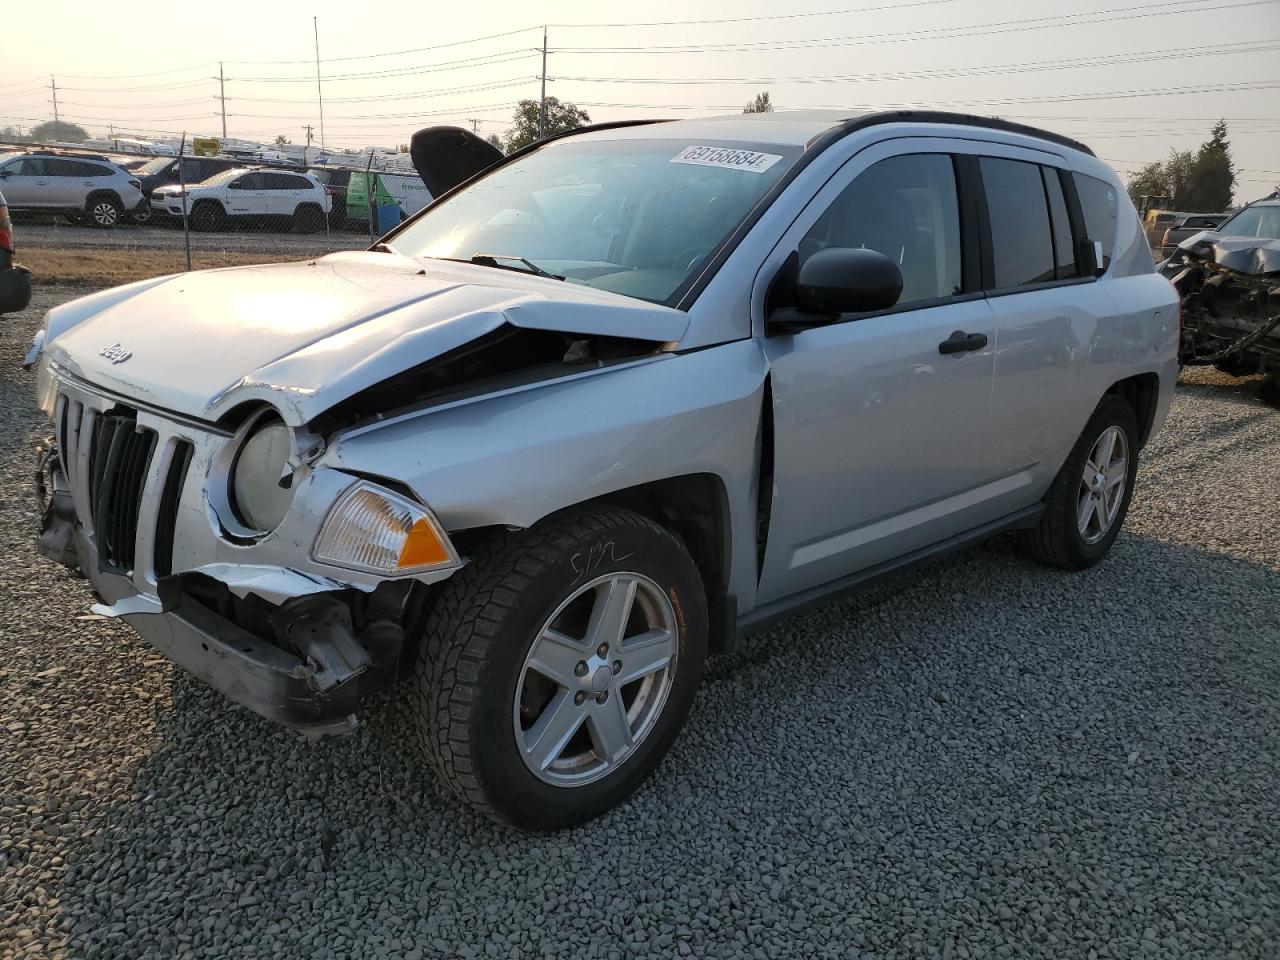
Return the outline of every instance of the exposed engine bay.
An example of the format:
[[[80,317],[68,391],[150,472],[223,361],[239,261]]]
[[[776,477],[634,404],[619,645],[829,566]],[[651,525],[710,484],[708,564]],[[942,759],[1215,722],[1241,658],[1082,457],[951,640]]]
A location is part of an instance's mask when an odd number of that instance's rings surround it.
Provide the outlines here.
[[[1267,394],[1277,394],[1276,379],[1280,374],[1280,241],[1251,238],[1226,238],[1207,235],[1187,241],[1160,269],[1173,283],[1181,298],[1182,328],[1179,361],[1184,365],[1213,365],[1233,376],[1268,375]]]

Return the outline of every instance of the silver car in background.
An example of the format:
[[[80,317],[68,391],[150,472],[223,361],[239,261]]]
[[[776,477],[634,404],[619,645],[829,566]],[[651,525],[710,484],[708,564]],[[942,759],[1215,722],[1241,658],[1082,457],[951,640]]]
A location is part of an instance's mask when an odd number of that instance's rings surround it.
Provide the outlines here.
[[[692,705],[707,654],[732,649],[740,634],[912,564],[1011,530],[1034,558],[1073,571],[1098,563],[1121,530],[1142,447],[1165,418],[1177,373],[1177,297],[1154,269],[1139,220],[1115,174],[1078,142],[998,120],[930,112],[779,114],[585,128],[521,151],[453,190],[364,253],[147,280],[52,309],[32,354],[54,435],[42,452],[43,554],[83,570],[102,599],[99,612],[123,618],[163,653],[251,710],[311,734],[352,730],[364,691],[407,673],[413,738],[426,762],[457,795],[492,816],[531,828],[558,828],[600,814],[636,789],[671,746]]]
[[[105,157],[85,154],[59,154],[42,149],[27,152],[0,154],[0,186],[6,193],[11,209],[17,210],[61,213],[72,222],[100,228],[114,228],[122,218],[142,202],[141,181]]]

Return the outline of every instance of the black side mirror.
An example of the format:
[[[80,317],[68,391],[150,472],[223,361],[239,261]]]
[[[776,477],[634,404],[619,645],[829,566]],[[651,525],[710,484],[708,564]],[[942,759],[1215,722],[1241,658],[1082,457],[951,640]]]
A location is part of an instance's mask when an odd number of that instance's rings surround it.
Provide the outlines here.
[[[800,265],[794,285],[795,307],[777,310],[768,320],[771,333],[788,333],[832,322],[844,314],[873,312],[888,309],[896,304],[902,293],[903,281],[900,269],[894,261],[880,252],[863,248],[840,248],[832,247],[814,253]]]
[[[239,181],[233,181],[227,185],[227,189],[242,189],[242,183]]]
[[[4,178],[6,179],[12,176],[14,172],[12,169],[5,169],[0,171],[0,178]]]

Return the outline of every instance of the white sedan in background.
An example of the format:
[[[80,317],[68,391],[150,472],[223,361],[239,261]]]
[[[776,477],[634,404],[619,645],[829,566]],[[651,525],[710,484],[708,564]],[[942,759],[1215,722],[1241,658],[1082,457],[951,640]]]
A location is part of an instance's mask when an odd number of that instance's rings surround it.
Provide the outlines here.
[[[252,218],[261,222],[266,218],[289,223],[298,233],[315,233],[323,227],[332,204],[328,190],[312,174],[300,172],[237,168],[215,176],[201,183],[186,186],[187,210],[193,228],[200,231],[217,231],[231,220]],[[153,214],[182,217],[183,187],[175,185],[156,189],[150,198]]]

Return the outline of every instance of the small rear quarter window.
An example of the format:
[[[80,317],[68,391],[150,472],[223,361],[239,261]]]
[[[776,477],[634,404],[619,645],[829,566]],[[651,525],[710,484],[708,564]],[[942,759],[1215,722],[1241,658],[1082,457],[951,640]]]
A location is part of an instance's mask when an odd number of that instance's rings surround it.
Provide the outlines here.
[[[1110,264],[1114,247],[1118,209],[1118,198],[1114,187],[1105,182],[1087,175],[1074,174],[1074,179],[1084,219],[1085,235],[1088,240],[1101,242],[1103,249],[1103,268]]]

